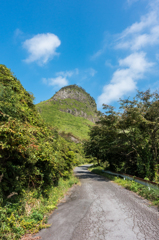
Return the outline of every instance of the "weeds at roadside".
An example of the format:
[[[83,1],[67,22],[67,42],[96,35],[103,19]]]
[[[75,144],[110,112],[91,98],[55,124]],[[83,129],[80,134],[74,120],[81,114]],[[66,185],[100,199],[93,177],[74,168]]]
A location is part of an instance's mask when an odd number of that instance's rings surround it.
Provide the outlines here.
[[[20,202],[16,203],[7,203],[6,206],[0,207],[0,239],[5,240],[15,240],[20,239],[22,235],[27,234],[31,234],[35,233],[44,228],[51,227],[47,223],[47,219],[50,214],[57,206],[60,200],[68,190],[73,184],[76,184],[80,181],[74,176],[70,176],[70,178],[65,180],[60,179],[59,183],[57,187],[53,187],[49,190],[46,190],[46,195],[49,197],[42,197],[37,190],[31,191],[26,191],[23,197]]]
[[[125,180],[119,177],[114,176],[103,172],[101,171],[104,170],[102,167],[91,166],[89,169],[91,172],[102,176],[107,178],[124,187],[124,188],[134,192],[148,200],[150,200],[152,204],[153,205],[157,206],[159,209],[159,190],[154,189],[150,188],[150,189],[147,187],[134,181],[133,181],[126,179]]]

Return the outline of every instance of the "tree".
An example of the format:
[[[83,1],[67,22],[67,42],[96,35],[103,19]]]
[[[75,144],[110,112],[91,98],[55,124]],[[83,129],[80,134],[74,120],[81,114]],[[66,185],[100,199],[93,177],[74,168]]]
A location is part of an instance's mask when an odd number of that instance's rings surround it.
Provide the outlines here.
[[[85,146],[86,150],[86,154],[90,153],[93,157],[100,158],[101,162],[109,161],[109,169],[116,171],[120,171],[141,177],[147,177],[152,180],[157,176],[159,160],[158,152],[159,150],[159,96],[158,92],[150,93],[150,89],[145,92],[138,92],[136,96],[133,100],[125,99],[127,100],[120,100],[120,112],[115,111],[113,107],[103,104],[103,107],[106,111],[97,123],[97,125],[92,128],[90,132],[90,139]]]

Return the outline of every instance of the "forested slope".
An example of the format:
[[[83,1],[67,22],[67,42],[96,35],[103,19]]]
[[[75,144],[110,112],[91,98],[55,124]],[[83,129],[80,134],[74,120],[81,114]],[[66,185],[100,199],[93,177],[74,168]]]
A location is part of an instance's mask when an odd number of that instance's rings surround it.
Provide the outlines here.
[[[90,139],[85,144],[85,151],[88,156],[91,156],[97,159],[98,163],[102,165],[107,169],[118,172],[121,172],[159,182],[159,94],[155,92],[151,94],[149,90],[145,92],[138,92],[136,96],[133,100],[126,99],[120,101],[120,111],[116,111],[112,106],[104,105],[105,113],[100,119],[96,126],[92,127],[90,134]]]

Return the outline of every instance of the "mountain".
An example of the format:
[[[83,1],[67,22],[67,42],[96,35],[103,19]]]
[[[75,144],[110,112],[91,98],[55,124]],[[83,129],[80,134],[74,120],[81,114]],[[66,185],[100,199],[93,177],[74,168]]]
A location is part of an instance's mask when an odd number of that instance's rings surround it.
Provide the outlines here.
[[[70,85],[60,89],[53,97],[36,105],[39,112],[44,120],[48,123],[52,125],[57,127],[60,132],[70,133],[78,139],[84,139],[88,138],[89,125],[92,126],[98,119],[98,113],[96,104],[94,99],[82,88],[76,85]]]
[[[75,116],[78,116],[83,117],[93,122],[95,122],[97,119],[97,107],[95,101],[83,88],[76,85],[70,85],[60,89],[50,100],[57,104],[57,102],[61,105],[59,110],[62,111],[69,113]]]

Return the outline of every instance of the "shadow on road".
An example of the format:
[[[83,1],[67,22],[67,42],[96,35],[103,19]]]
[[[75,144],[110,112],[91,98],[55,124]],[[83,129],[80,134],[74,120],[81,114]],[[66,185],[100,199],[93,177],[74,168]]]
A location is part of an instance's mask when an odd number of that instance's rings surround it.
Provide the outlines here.
[[[83,165],[85,166],[80,166],[75,170],[75,174],[78,178],[82,180],[83,179],[89,179],[97,181],[102,181],[109,182],[110,180],[96,174],[89,172],[88,169],[89,166],[87,166]]]

